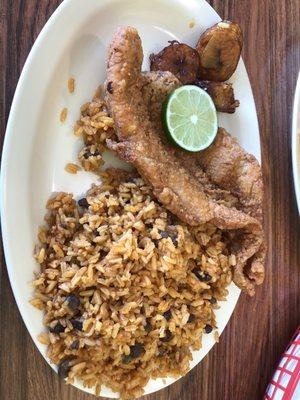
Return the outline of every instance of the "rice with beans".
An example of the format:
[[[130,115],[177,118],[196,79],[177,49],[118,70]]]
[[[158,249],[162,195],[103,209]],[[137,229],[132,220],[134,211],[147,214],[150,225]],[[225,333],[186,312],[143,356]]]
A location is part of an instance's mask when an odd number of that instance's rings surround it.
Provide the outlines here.
[[[188,373],[192,350],[200,349],[202,335],[211,333],[216,327],[214,309],[218,308],[218,301],[226,298],[228,285],[233,277],[231,271],[236,259],[227,250],[224,233],[208,223],[195,228],[185,225],[172,215],[153,197],[152,190],[139,176],[115,170],[99,172],[104,184],[92,187],[85,197],[76,202],[71,194],[61,193],[48,201],[47,208],[46,225],[39,230],[39,245],[36,251],[36,258],[41,267],[34,282],[35,296],[31,303],[36,307],[44,311],[45,332],[40,335],[39,340],[48,346],[47,354],[52,363],[58,365],[58,374],[72,384],[77,377],[87,387],[94,387],[98,395],[103,384],[120,393],[122,399],[131,399],[141,396],[149,379],[168,376],[177,377]],[[102,126],[100,120],[109,116],[103,112],[104,104],[94,100],[83,109],[84,114],[76,127],[77,134],[84,135],[85,143],[91,153],[84,160],[89,162],[98,150],[100,157],[103,150],[104,137],[113,135],[112,123]]]
[[[79,120],[76,124],[74,130],[75,135],[82,137],[85,145],[79,153],[78,158],[84,170],[99,173],[100,169],[104,163],[102,155],[106,148],[105,144],[107,139],[115,138],[113,119],[108,114],[105,102],[100,97],[100,88],[91,102],[84,104],[81,108],[81,116]]]

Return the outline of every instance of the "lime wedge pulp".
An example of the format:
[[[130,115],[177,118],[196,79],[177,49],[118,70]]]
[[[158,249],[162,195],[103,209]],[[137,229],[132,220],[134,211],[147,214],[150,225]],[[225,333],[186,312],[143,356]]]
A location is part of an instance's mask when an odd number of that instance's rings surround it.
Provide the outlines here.
[[[208,147],[213,141],[217,133],[218,127],[217,115],[215,106],[210,96],[202,89],[193,85],[186,85],[180,87],[172,92],[167,99],[163,108],[163,120],[166,132],[179,147],[192,152],[200,151]]]

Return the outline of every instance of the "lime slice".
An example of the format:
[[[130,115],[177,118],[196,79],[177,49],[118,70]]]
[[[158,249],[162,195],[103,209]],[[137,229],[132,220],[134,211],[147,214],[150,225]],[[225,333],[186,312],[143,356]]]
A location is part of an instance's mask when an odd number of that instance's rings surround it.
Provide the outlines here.
[[[167,133],[177,145],[184,149],[192,152],[196,152],[207,148],[213,141],[217,133],[218,127],[217,115],[215,106],[210,96],[205,91],[198,87],[193,85],[186,85],[177,89],[169,95],[163,108],[163,119],[165,127]]]

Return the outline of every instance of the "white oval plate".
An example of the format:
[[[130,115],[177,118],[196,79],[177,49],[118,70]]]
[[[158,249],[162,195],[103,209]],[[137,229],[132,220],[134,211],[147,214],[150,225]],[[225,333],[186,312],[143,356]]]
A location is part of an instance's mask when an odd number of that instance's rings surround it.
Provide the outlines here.
[[[292,155],[293,169],[294,183],[295,191],[299,215],[300,213],[300,72],[299,72],[297,84],[295,93],[294,102],[293,114],[292,129]]]
[[[24,321],[31,336],[44,358],[47,349],[37,341],[37,336],[43,329],[41,312],[35,309],[28,303],[33,294],[31,282],[37,266],[33,258],[33,253],[38,226],[42,223],[47,199],[54,191],[71,191],[77,196],[86,191],[95,180],[95,176],[82,172],[75,176],[64,172],[66,162],[76,161],[77,152],[82,145],[72,132],[73,125],[79,115],[79,107],[92,97],[98,85],[104,81],[106,49],[116,28],[121,25],[131,25],[137,28],[142,38],[145,55],[145,68],[148,68],[149,53],[161,50],[171,38],[195,45],[200,33],[220,20],[215,11],[203,0],[84,0],[65,0],[49,20],[34,45],[23,70],[14,98],[8,123],[2,159],[1,202],[2,229],[7,267],[15,298]],[[220,115],[220,124],[237,137],[245,149],[260,159],[260,140],[254,100],[244,63],[240,61],[236,74],[230,79],[234,84],[236,96],[241,102],[241,106],[234,115]],[[221,334],[236,305],[240,291],[233,283],[229,289],[229,296],[217,312],[217,323]],[[199,363],[215,343],[212,334],[204,337],[202,350],[193,353],[192,367]],[[150,393],[163,388],[172,383],[174,379],[150,381],[144,392]],[[67,89],[67,79],[72,76],[76,78],[76,92],[71,96]],[[69,111],[68,120],[62,125],[59,120],[60,111],[66,106]],[[101,395],[114,398],[118,395],[103,387]],[[188,27],[190,22],[196,23],[193,28]],[[78,382],[76,386],[84,390]]]

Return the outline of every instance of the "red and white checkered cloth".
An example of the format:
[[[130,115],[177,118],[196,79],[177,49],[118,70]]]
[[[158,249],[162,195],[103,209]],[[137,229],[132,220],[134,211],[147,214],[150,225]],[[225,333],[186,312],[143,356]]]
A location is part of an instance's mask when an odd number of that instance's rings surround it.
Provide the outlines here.
[[[300,400],[300,325],[291,342],[285,351],[274,374],[270,383],[267,388],[264,398],[264,400]]]

